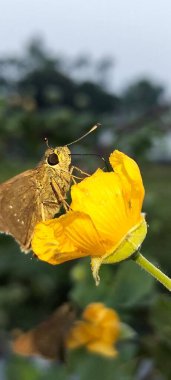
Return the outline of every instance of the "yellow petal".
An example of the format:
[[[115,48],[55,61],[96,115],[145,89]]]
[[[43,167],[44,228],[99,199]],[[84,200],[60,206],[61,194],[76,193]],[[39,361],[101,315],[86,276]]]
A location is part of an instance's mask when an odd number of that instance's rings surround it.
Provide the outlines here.
[[[96,284],[97,285],[98,285],[100,280],[99,275],[99,271],[101,264],[114,263],[124,260],[131,256],[133,253],[137,251],[145,238],[147,231],[147,225],[144,217],[142,214],[142,219],[140,223],[132,228],[123,238],[114,249],[113,253],[111,254],[106,253],[106,254],[100,257],[93,257],[91,260],[91,264],[93,276],[95,278]]]
[[[53,257],[53,252],[57,251],[58,249],[58,243],[55,238],[54,229],[54,220],[49,220],[45,222],[41,222],[37,224],[34,230],[34,234],[32,240],[32,248],[33,252],[37,255],[40,260],[46,261],[50,263],[50,264],[54,264],[56,263]]]
[[[117,353],[116,349],[113,346],[117,340],[119,336],[120,332],[120,321],[118,316],[116,312],[112,309],[106,308],[104,304],[100,303],[92,303],[87,306],[82,315],[83,320],[77,321],[75,325],[70,330],[68,338],[67,343],[68,348],[76,348],[80,346],[85,346],[89,351],[98,353],[102,355],[114,357]]]
[[[91,217],[83,212],[75,211],[71,211],[59,218],[58,221],[63,229],[63,233],[58,234],[58,230],[55,229],[55,237],[58,239],[61,251],[66,251],[67,246],[67,242],[70,242],[77,251],[82,252],[83,255],[90,255],[90,252],[92,252],[92,255],[97,255],[105,253],[105,249],[103,246],[102,240],[95,227],[92,221]]]
[[[97,320],[102,319],[103,316],[107,309],[105,308],[103,303],[101,303],[95,302],[97,303],[92,303],[87,306],[82,315],[85,320],[92,322],[96,321],[97,323]]]
[[[92,352],[99,354],[103,356],[105,356],[113,358],[117,356],[117,352],[116,348],[111,345],[108,345],[103,342],[101,342],[100,340],[96,342],[92,342],[88,344],[87,345],[87,349]]]
[[[100,336],[103,341],[109,344],[109,343],[113,344],[114,341],[116,341],[119,335],[120,331],[120,321],[118,316],[116,312],[112,309],[104,307],[104,304],[100,303],[93,303],[89,305],[88,306],[83,313],[83,317],[87,322],[92,323],[95,331],[93,332],[92,330],[92,336],[94,332],[94,337],[98,338]]]
[[[113,248],[131,228],[141,220],[140,213],[135,215],[134,210],[130,210],[129,215],[125,206],[125,200],[123,195],[122,186],[120,179],[116,173],[105,173],[99,169],[92,176],[85,179],[80,183],[73,186],[71,190],[72,196],[72,201],[71,208],[78,211],[83,212],[83,211],[90,216],[94,225],[95,225],[101,239],[103,239],[103,243],[106,248],[106,251],[113,251]]]
[[[114,328],[116,336],[118,334],[120,323],[119,318],[116,312],[112,309],[106,308],[103,303],[92,303],[87,306],[83,314],[83,317],[85,321],[96,323],[94,324],[99,324],[105,328],[107,327],[108,328],[112,327],[112,329]]]
[[[89,327],[90,326],[83,321],[78,321],[71,329],[68,336],[67,341],[67,347],[71,349],[79,347],[87,344],[91,339],[91,335]]]
[[[114,171],[122,176],[127,176],[132,181],[135,183],[142,185],[142,180],[139,168],[136,162],[131,158],[122,152],[116,150],[110,155],[109,160],[111,165]]]
[[[89,216],[83,213],[71,211],[57,219],[50,220],[43,222],[38,223],[35,228],[33,237],[32,242],[32,248],[35,253],[41,260],[46,261],[52,264],[59,264],[66,261],[81,257],[87,256],[91,254],[99,256],[105,253],[105,249],[97,232]]]
[[[109,160],[111,165],[113,169],[120,179],[122,186],[124,197],[126,201],[129,210],[130,205],[131,207],[137,215],[141,212],[142,204],[144,197],[144,193],[145,193],[141,175],[139,168],[136,162],[132,159],[123,153],[117,150],[116,150],[110,155]]]

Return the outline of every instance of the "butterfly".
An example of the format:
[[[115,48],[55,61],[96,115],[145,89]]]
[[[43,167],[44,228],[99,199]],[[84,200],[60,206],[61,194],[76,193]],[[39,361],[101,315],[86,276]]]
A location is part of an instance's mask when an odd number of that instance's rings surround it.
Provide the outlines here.
[[[55,214],[59,212],[61,205],[65,203],[66,194],[69,189],[71,181],[71,174],[72,170],[71,165],[71,157],[69,148],[65,145],[64,147],[50,148],[46,150],[43,158],[36,168],[28,170],[8,180],[0,185],[0,231],[13,236],[19,244],[22,251],[26,252],[30,250],[32,237],[35,225],[40,221],[53,218]]]
[[[48,359],[54,359],[64,361],[65,359],[66,346],[67,346],[66,342],[69,332],[72,327],[74,323],[76,318],[76,314],[72,306],[68,304],[64,304],[59,307],[44,321],[34,328],[24,333],[20,332],[17,336],[13,337],[11,347],[13,352],[21,355],[28,356],[32,356],[36,355]]]
[[[50,148],[47,143],[48,149],[46,149],[44,156],[36,168],[28,170],[8,180],[0,185],[0,231],[13,236],[19,244],[22,251],[26,252],[30,250],[32,237],[35,225],[42,220],[47,220],[52,218],[59,212],[62,204],[66,210],[67,208],[66,195],[71,185],[71,181],[74,177],[72,174],[74,168],[85,174],[78,168],[71,166],[71,153],[68,146],[80,140],[96,129],[101,124],[95,124],[86,134],[69,144],[62,147]]]

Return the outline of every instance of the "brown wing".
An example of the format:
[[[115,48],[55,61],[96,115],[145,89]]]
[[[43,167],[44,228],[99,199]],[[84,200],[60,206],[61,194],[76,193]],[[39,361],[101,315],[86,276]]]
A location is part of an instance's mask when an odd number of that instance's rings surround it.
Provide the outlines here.
[[[40,212],[37,201],[37,192],[35,179],[36,169],[34,170],[29,170],[16,176],[0,185],[0,231],[5,233],[10,234],[17,240],[20,245],[22,250],[28,251],[30,247],[30,242],[32,235],[34,227],[37,221],[41,220]]]
[[[38,355],[44,357],[44,358],[65,360],[66,340],[69,332],[75,320],[75,313],[72,307],[67,304],[65,304],[60,307],[45,321],[39,324],[39,325],[25,333],[22,333],[13,341],[12,346],[13,352],[23,355],[27,356],[32,355]]]

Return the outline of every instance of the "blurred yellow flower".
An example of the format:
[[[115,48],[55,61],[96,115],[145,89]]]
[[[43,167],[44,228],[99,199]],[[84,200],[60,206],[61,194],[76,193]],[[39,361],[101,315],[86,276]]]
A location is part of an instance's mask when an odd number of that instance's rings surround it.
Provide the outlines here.
[[[84,346],[90,351],[106,356],[110,357],[114,357],[117,355],[117,351],[114,345],[117,341],[119,337],[120,331],[120,321],[118,316],[116,312],[112,309],[106,307],[101,303],[92,303],[87,306],[82,315],[82,320],[75,322],[74,326],[71,329],[67,341],[67,347],[70,349],[74,349],[79,347]]]
[[[115,150],[110,156],[109,160],[114,172],[103,172],[100,168],[92,175],[86,178],[79,183],[72,186],[71,191],[72,202],[71,205],[71,210],[64,215],[56,219],[41,222],[36,225],[32,242],[32,249],[40,259],[55,265],[70,260],[81,257],[91,256],[91,262],[93,274],[97,285],[99,281],[98,271],[102,263],[114,263],[125,259],[132,255],[138,249],[145,237],[147,232],[147,226],[144,215],[141,212],[144,195],[144,189],[140,172],[138,166],[135,161],[126,155],[119,151]]]

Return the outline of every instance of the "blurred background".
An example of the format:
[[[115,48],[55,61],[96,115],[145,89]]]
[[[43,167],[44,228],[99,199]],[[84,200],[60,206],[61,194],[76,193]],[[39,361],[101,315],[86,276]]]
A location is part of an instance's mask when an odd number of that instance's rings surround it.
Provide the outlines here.
[[[90,2],[74,0],[40,0],[1,0],[0,29],[1,40],[0,45],[0,178],[1,182],[26,169],[36,167],[46,148],[43,138],[48,137],[50,146],[60,146],[78,138],[97,122],[101,123],[102,127],[71,148],[74,153],[95,153],[107,158],[111,150],[119,149],[136,159],[141,169],[146,191],[144,208],[149,226],[148,235],[142,247],[143,254],[161,268],[167,275],[171,275],[171,54],[171,4],[169,0],[136,1],[94,0]],[[25,256],[11,237],[0,235],[0,380],[76,379],[81,380],[87,379],[150,380],[171,380],[171,300],[166,290],[131,262],[101,268],[101,284],[96,288],[90,272],[89,260],[74,261],[55,267],[36,260],[31,254]],[[69,300],[81,311],[89,302],[101,301],[116,310],[123,322],[129,324],[137,335],[118,346],[119,354],[116,360],[102,359],[84,352],[67,364],[47,363],[24,359],[11,354],[9,347],[10,333],[17,328],[27,330],[46,318],[57,307]],[[91,173],[98,167],[103,167],[104,163],[100,158],[94,159],[90,155],[72,159],[74,164]]]

